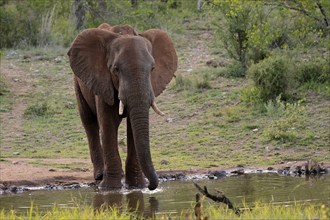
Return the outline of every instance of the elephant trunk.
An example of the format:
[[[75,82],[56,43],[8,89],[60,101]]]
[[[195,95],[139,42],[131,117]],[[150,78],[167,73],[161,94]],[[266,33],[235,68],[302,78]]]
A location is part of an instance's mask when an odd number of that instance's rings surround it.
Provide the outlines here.
[[[146,103],[141,103],[141,102],[137,105],[130,105],[135,107],[128,109],[128,111],[130,120],[136,149],[137,155],[142,171],[149,181],[148,189],[152,190],[156,189],[158,185],[158,177],[156,173],[152,162],[150,150],[149,131],[149,110],[150,104]]]

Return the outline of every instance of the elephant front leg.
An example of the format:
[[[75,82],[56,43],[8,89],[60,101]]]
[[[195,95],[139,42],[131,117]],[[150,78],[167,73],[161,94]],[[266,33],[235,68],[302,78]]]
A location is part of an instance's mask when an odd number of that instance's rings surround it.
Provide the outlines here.
[[[138,188],[144,188],[145,186],[145,180],[138,160],[135,146],[134,141],[132,130],[129,118],[128,116],[127,121],[127,144],[128,152],[127,150],[126,168],[126,183],[129,187]]]
[[[104,103],[100,103],[97,110],[101,135],[103,153],[104,161],[104,166],[103,179],[101,183],[99,184],[99,188],[103,190],[113,189],[117,189],[122,187],[121,181],[122,175],[122,165],[121,160],[118,149],[118,128],[121,121],[118,115],[118,109],[112,107]]]
[[[83,126],[84,126],[88,140],[91,159],[93,164],[94,172],[94,180],[102,180],[104,167],[103,152],[100,141],[99,126],[97,117],[88,104],[83,95],[80,87],[79,87],[77,79],[75,79],[75,88],[78,106],[79,112]]]
[[[86,131],[89,144],[90,154],[93,165],[94,171],[94,179],[97,180],[102,180],[103,178],[104,164],[102,147],[101,147],[99,135],[99,128],[97,123],[93,123],[95,124],[88,124],[90,125],[84,127]]]

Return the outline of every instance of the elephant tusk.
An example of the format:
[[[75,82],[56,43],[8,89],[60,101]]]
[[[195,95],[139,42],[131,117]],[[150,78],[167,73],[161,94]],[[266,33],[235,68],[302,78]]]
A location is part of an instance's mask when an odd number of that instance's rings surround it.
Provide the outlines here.
[[[119,115],[122,115],[124,111],[124,105],[122,101],[120,99],[119,108]]]
[[[153,101],[151,107],[152,105],[153,110],[158,114],[161,116],[162,116],[166,115],[158,109],[160,108],[158,108],[155,101]]]

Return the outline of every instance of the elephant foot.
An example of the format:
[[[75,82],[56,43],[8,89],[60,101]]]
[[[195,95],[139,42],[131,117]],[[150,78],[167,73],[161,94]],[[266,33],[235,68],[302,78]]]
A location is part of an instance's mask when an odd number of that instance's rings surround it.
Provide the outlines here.
[[[118,179],[114,180],[109,180],[103,179],[100,183],[98,187],[101,191],[108,191],[121,189],[122,186],[121,179],[117,180]]]
[[[127,184],[129,188],[137,188],[141,189],[146,187],[146,183],[144,178],[143,175],[138,175],[136,176],[126,176],[126,184]]]
[[[94,179],[97,180],[102,180],[103,178],[103,170],[94,169]]]

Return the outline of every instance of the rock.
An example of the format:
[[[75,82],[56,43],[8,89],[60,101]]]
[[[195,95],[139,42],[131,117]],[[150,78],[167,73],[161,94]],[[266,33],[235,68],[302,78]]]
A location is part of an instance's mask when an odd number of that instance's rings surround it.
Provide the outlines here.
[[[160,164],[163,165],[168,165],[169,163],[169,161],[165,160],[161,160]]]
[[[305,169],[306,175],[315,175],[320,173],[321,169],[319,164],[317,164],[319,163],[313,160],[309,160],[305,165]]]
[[[12,161],[12,164],[17,165],[15,164],[19,164],[19,161]]]
[[[208,178],[212,180],[215,179],[215,176],[211,175],[209,175]]]
[[[57,63],[61,63],[62,61],[63,60],[59,57],[56,57],[54,61]]]
[[[236,170],[235,170],[231,172],[232,174],[243,175],[244,173],[244,169],[238,169]]]
[[[13,50],[12,50],[8,52],[7,55],[8,56],[13,56],[18,54],[17,51]]]
[[[271,171],[276,169],[272,167],[268,167],[267,170]]]
[[[305,170],[301,168],[303,167],[301,166],[296,166],[292,169],[293,171],[293,173],[300,176],[300,175],[305,174]]]
[[[90,187],[95,187],[97,184],[95,182],[91,182],[86,184]]]
[[[217,178],[218,179],[220,179],[226,177],[227,175],[225,171],[213,171],[215,172],[211,172],[209,177],[210,179],[210,176],[213,176]]]
[[[20,152],[13,152],[13,155],[20,155]]]
[[[32,57],[28,55],[24,55],[23,58],[24,59],[30,59]]]
[[[18,191],[18,187],[14,186],[13,186],[9,188],[8,191],[14,193],[16,193]]]
[[[255,132],[260,131],[258,130],[260,129],[256,128],[251,131]]]
[[[206,62],[206,65],[214,68],[218,67],[218,63],[216,61],[210,60]]]
[[[175,179],[178,180],[183,180],[187,177],[182,173],[179,173],[175,175]]]
[[[166,122],[171,123],[173,122],[173,118],[168,118],[167,117]]]
[[[57,170],[53,169],[49,169],[49,172],[55,172]]]

